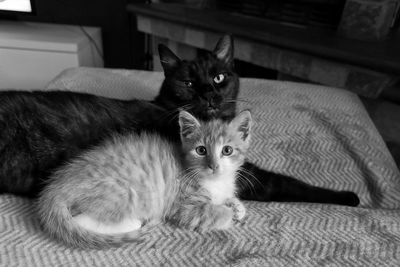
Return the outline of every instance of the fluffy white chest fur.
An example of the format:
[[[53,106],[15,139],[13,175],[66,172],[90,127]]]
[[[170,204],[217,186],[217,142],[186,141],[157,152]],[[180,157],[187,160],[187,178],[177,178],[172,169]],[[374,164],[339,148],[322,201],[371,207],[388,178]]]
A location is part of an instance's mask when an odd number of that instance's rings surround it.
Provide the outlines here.
[[[234,197],[236,189],[235,182],[235,173],[221,173],[223,174],[216,175],[204,180],[202,184],[203,188],[207,190],[210,194],[212,203],[216,205],[223,204],[226,200]]]

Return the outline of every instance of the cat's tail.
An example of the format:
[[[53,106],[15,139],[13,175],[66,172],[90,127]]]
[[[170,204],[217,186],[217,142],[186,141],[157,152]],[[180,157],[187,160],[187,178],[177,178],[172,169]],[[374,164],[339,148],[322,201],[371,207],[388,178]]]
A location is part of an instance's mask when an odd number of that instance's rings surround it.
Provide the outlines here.
[[[140,222],[127,219],[122,222],[110,225],[99,222],[85,215],[80,215],[74,218],[71,214],[66,201],[61,199],[61,196],[50,195],[45,193],[39,198],[38,205],[38,212],[41,223],[45,231],[49,233],[54,238],[74,247],[98,249],[121,245],[126,242],[139,241],[141,236],[153,226],[151,224],[141,227]]]

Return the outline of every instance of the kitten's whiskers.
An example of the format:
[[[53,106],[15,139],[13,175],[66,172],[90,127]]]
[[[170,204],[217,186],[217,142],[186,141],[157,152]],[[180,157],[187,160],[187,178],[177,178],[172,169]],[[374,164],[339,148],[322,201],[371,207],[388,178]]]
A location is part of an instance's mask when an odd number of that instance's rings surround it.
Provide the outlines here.
[[[262,187],[263,187],[263,184],[252,174],[247,170],[242,167],[241,166],[238,172],[237,171],[238,177],[240,182],[244,182],[244,186],[248,185],[251,191],[256,195],[255,186],[253,183],[246,175],[250,177],[255,181]]]
[[[195,184],[196,180],[195,178],[199,176],[198,175],[200,172],[197,168],[193,167],[189,168],[188,168],[182,172],[181,179],[181,187],[183,191],[186,191],[186,189],[191,187]]]
[[[249,188],[251,192],[256,193],[254,184],[246,177],[242,175],[244,174],[238,174],[237,179],[238,177],[237,181],[241,183],[237,185],[242,189],[246,189]]]

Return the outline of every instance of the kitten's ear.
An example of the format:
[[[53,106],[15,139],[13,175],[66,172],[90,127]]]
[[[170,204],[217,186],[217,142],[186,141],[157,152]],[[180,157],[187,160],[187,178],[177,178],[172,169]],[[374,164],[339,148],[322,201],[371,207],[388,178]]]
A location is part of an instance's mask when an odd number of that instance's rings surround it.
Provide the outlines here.
[[[231,64],[233,63],[234,55],[234,48],[233,39],[231,35],[224,35],[218,42],[213,52],[213,53],[216,57],[217,58],[227,64]]]
[[[240,139],[245,142],[248,142],[250,138],[251,129],[252,123],[252,118],[251,114],[249,110],[246,110],[241,112],[231,121],[229,125],[233,131],[237,131],[235,132],[239,134]]]
[[[197,133],[201,126],[200,127],[200,122],[192,115],[189,112],[185,111],[180,111],[179,114],[179,120],[180,132],[181,140],[189,139],[191,138]]]
[[[158,48],[160,59],[160,61],[165,73],[169,73],[177,67],[181,61],[168,47],[162,44],[160,44],[159,43]]]

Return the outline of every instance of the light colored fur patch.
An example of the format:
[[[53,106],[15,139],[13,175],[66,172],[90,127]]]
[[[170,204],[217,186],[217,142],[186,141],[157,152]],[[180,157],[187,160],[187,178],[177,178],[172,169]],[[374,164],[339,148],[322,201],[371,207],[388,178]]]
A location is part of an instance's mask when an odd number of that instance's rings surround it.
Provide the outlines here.
[[[227,199],[234,198],[236,189],[235,184],[234,174],[228,173],[223,173],[216,175],[214,175],[205,179],[201,182],[202,187],[209,192],[212,204],[219,205],[224,204]]]
[[[116,234],[122,234],[131,232],[136,231],[140,229],[142,224],[140,220],[133,218],[126,218],[119,222],[114,224],[106,224],[96,220],[85,214],[81,214],[72,218],[78,225],[87,230],[101,234],[111,235]]]

